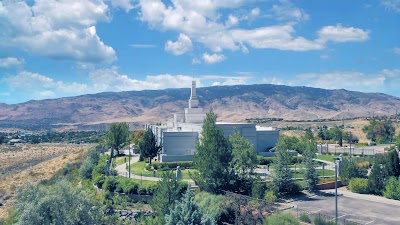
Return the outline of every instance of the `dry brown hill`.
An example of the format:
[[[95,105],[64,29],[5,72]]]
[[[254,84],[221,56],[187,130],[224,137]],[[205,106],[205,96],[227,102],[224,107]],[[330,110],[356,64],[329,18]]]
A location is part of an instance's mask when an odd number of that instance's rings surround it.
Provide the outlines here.
[[[288,119],[346,118],[373,115],[393,115],[400,106],[400,98],[378,93],[366,93],[343,90],[329,90],[306,87],[295,87],[265,84],[255,85],[219,86],[201,88],[197,91],[201,106],[207,110],[212,109],[219,115],[219,120],[230,121],[243,121],[247,118],[270,118],[275,117]],[[134,127],[138,127],[147,122],[160,122],[172,117],[172,113],[182,111],[187,105],[191,89],[176,89],[135,91],[112,93],[103,93],[47,100],[33,101],[17,104],[0,104],[0,128],[45,129],[104,129],[108,123],[121,121],[130,122]]]

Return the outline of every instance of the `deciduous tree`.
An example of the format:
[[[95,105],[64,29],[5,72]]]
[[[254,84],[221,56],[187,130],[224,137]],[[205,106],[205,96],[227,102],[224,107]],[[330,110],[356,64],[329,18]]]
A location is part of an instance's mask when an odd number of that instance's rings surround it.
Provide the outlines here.
[[[114,157],[114,150],[118,153],[119,150],[128,144],[129,140],[128,138],[129,136],[129,125],[126,123],[113,123],[108,129],[106,133],[105,139],[106,143],[110,148],[111,146],[111,158]]]

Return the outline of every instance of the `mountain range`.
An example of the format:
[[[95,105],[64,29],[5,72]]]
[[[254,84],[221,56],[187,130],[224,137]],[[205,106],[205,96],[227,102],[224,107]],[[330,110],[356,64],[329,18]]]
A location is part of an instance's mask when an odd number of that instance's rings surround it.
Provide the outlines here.
[[[230,122],[243,122],[248,118],[281,118],[289,120],[341,119],[374,115],[393,115],[400,106],[400,98],[380,93],[366,93],[344,90],[330,90],[306,87],[294,87],[281,85],[263,84],[253,85],[218,86],[198,88],[197,93],[200,104],[206,112],[211,109],[217,113],[219,120]],[[188,106],[188,100],[190,96],[190,88],[178,89],[152,90],[139,91],[109,92],[54,99],[40,100],[34,100],[17,104],[8,104],[0,103],[0,128],[16,128],[30,130],[96,130],[105,129],[108,124],[115,122],[129,122],[132,128],[138,128],[147,123],[154,123],[163,122],[173,117],[173,113],[182,112],[184,108]]]

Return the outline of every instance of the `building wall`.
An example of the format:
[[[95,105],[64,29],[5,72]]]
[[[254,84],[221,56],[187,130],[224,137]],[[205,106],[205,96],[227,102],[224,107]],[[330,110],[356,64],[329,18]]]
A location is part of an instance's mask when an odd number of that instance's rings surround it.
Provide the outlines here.
[[[257,149],[257,134],[256,129],[254,124],[221,124],[223,123],[215,125],[223,130],[225,138],[226,137],[233,136],[235,128],[236,129],[237,129],[241,135],[253,144],[254,149]]]
[[[198,139],[198,132],[164,132],[162,133],[163,137],[163,149],[162,153],[164,154],[171,155],[193,155],[194,153],[195,148],[195,144]]]
[[[258,131],[256,132],[257,140],[257,144],[256,153],[262,152],[266,152],[269,149],[275,147],[279,138],[279,130],[270,130],[266,131]]]

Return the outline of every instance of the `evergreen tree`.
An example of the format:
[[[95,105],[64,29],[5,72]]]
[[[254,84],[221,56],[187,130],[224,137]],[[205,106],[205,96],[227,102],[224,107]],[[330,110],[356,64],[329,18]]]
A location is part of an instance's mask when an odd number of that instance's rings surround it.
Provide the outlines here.
[[[151,159],[155,157],[160,151],[162,147],[161,146],[157,144],[157,142],[156,138],[151,129],[148,129],[144,134],[142,139],[139,143],[140,152],[142,157],[144,158],[148,158],[149,160],[150,165],[151,163]]]
[[[393,176],[398,177],[400,174],[400,165],[399,158],[398,154],[396,150],[391,150],[389,153],[387,163],[386,162],[387,174],[389,176]]]
[[[165,216],[166,223],[164,224],[169,225],[200,225],[202,216],[199,209],[194,200],[194,196],[192,191],[189,189],[183,196],[181,200],[182,201],[176,201],[175,207],[174,208],[170,208],[170,213]]]
[[[281,136],[278,141],[276,148],[276,158],[272,164],[273,168],[272,174],[273,182],[273,187],[276,194],[289,194],[295,192],[295,184],[293,180],[293,175],[292,171],[289,166],[290,161],[290,157],[288,149],[284,147],[288,145],[286,144],[287,136]]]
[[[126,123],[113,123],[108,129],[106,133],[105,138],[106,143],[110,148],[111,146],[111,158],[114,157],[114,149],[118,155],[118,151],[129,143],[128,136],[129,138],[129,125]]]
[[[304,157],[303,161],[305,166],[304,175],[304,179],[306,182],[306,189],[310,191],[314,191],[316,190],[316,186],[319,180],[316,168],[316,165],[314,160],[316,151],[317,150],[315,145],[313,141],[309,141],[305,141],[305,145],[306,147],[304,151],[303,152],[303,157]]]
[[[162,178],[156,185],[152,200],[151,200],[150,204],[152,208],[156,213],[159,218],[163,218],[169,212],[169,208],[174,206],[176,200],[179,200],[182,194],[186,187],[184,184],[176,180],[175,174],[171,171],[167,171],[162,174]]]
[[[193,164],[197,171],[190,176],[200,188],[202,190],[213,193],[217,193],[221,190],[230,190],[231,188],[230,181],[232,174],[230,163],[232,159],[232,151],[228,141],[224,136],[222,130],[215,125],[217,116],[214,112],[206,113],[206,116],[204,120],[203,129],[200,140],[195,144],[195,153],[193,159]]]
[[[382,195],[385,185],[385,180],[387,176],[386,172],[385,163],[381,161],[377,161],[373,166],[371,170],[370,174],[368,178],[368,184],[370,192],[371,192],[374,194]]]

